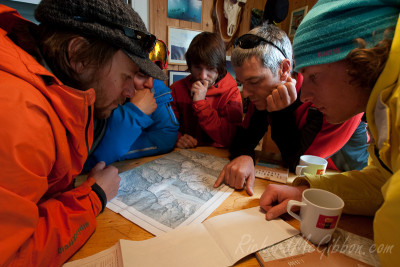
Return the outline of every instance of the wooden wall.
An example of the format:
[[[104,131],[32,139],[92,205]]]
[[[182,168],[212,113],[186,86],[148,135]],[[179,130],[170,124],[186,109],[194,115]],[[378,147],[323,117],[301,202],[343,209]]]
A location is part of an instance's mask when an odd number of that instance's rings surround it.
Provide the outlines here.
[[[149,0],[149,31],[154,34],[160,39],[168,43],[168,26],[197,30],[214,32],[215,28],[213,24],[212,12],[214,8],[214,2],[217,0],[202,0],[202,19],[201,23],[196,23],[187,21],[168,18],[167,14],[168,0]],[[249,31],[250,25],[251,9],[255,8],[263,10],[267,0],[247,0],[243,10],[240,26],[235,36],[241,36]],[[288,33],[290,21],[291,11],[302,7],[308,4],[308,11],[318,0],[289,0],[289,10],[288,15],[284,21],[278,24],[278,27],[285,30]],[[175,65],[169,64],[168,70],[186,70],[188,66],[182,65]],[[231,49],[226,53],[230,56]]]
[[[289,0],[289,9],[288,14],[285,20],[278,24],[280,25],[278,25],[281,29],[285,30],[286,33],[289,34],[290,21],[291,17],[291,12],[294,10],[301,8],[305,6],[308,6],[308,11],[314,6],[317,1],[318,0]],[[291,40],[293,39],[291,38],[290,38]]]

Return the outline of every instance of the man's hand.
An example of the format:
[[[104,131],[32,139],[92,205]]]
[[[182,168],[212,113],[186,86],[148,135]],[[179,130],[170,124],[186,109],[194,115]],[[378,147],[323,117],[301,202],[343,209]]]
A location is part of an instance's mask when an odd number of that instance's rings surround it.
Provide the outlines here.
[[[107,166],[106,167],[105,162],[101,161],[102,162],[97,163],[91,171],[90,170],[89,176],[93,177],[96,181],[97,184],[102,188],[106,195],[108,201],[115,197],[117,195],[121,178],[118,174],[118,169],[113,166]]]
[[[214,185],[214,188],[220,186],[223,182],[228,185],[236,189],[242,189],[246,181],[246,191],[250,196],[253,195],[253,189],[255,177],[254,172],[254,161],[250,156],[244,155],[236,158],[226,165],[221,172]]]
[[[134,104],[137,107],[144,113],[147,115],[151,114],[156,110],[157,106],[156,101],[154,97],[154,94],[148,89],[144,89],[140,90],[135,90],[135,94],[131,99],[130,97],[130,102]]]
[[[197,139],[196,139],[191,136],[187,134],[184,134],[184,135],[180,137],[176,144],[177,147],[180,148],[184,148],[182,149],[189,148],[193,148],[197,146]]]
[[[290,200],[294,200],[301,201],[302,197],[302,192],[306,189],[310,187],[306,186],[302,186],[296,187],[284,185],[268,184],[265,190],[260,199],[260,207],[266,211],[266,219],[269,220],[273,219],[287,212],[287,204]]]
[[[284,109],[285,108],[292,104],[297,98],[296,84],[296,80],[289,77],[288,78],[285,84],[280,85],[275,89],[272,92],[267,98],[267,110],[268,112],[272,112]]]
[[[208,81],[197,81],[192,84],[191,91],[192,100],[195,101],[203,100],[205,99],[208,88]]]

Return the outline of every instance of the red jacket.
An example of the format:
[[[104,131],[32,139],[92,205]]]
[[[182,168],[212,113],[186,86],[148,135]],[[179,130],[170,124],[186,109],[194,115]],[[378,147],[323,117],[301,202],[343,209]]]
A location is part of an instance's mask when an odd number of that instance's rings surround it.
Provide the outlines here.
[[[91,178],[78,187],[73,189],[74,178],[80,173],[93,140],[93,123],[92,118],[95,95],[94,90],[79,91],[64,85],[31,56],[12,41],[9,36],[13,36],[20,41],[27,37],[26,33],[20,36],[14,30],[34,25],[20,17],[16,11],[0,4],[0,108],[0,170],[0,266],[59,266],[75,253],[87,240],[96,228],[96,217],[102,209],[101,202],[91,187],[95,180]]]
[[[241,124],[243,111],[241,95],[236,82],[228,72],[225,76],[213,86],[208,89],[205,100],[202,100],[193,102],[190,93],[192,83],[190,75],[183,79],[178,81],[171,85],[173,100],[171,104],[180,124],[179,134],[178,138],[185,134],[189,134],[198,140],[198,146],[204,146],[211,145],[217,147],[229,147],[236,131],[236,126]]]

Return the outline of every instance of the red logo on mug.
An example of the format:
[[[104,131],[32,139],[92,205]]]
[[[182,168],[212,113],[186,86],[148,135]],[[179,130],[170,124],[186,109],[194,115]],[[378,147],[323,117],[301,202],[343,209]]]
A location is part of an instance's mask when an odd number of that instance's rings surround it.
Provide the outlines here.
[[[316,175],[321,175],[325,173],[324,170],[325,169],[318,169],[316,173]]]
[[[316,226],[317,228],[326,229],[331,229],[335,228],[339,216],[330,216],[320,215],[317,222]]]

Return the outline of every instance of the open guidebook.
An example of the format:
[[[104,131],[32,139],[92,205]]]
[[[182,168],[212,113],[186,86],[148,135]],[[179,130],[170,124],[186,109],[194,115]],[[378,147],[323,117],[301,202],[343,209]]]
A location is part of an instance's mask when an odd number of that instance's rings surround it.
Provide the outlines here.
[[[150,239],[142,241],[121,240],[112,247],[89,257],[64,264],[64,267],[88,267],[107,266],[111,267],[136,266],[172,266],[176,267],[183,266],[199,267],[224,266],[231,266],[244,257],[261,249],[274,244],[298,234],[297,230],[279,218],[271,221],[265,221],[265,215],[258,206],[213,217],[201,223],[186,225]]]

